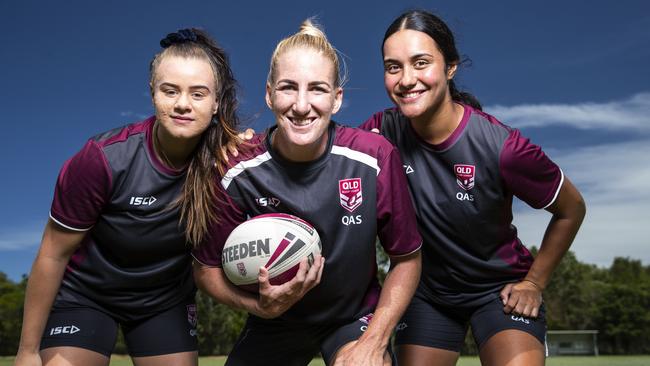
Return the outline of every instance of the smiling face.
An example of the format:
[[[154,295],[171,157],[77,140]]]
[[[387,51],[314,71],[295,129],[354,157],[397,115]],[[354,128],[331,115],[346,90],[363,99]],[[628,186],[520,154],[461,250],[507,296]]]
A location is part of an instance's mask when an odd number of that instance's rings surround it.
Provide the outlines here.
[[[279,56],[271,80],[266,87],[266,102],[275,115],[278,128],[273,140],[273,147],[286,158],[293,161],[309,161],[317,158],[324,153],[328,138],[327,129],[332,115],[339,110],[342,100],[342,89],[336,85],[334,67],[333,62],[317,51],[310,48],[299,47],[290,49]]]
[[[188,58],[176,56],[166,56],[161,61],[154,72],[152,91],[157,122],[161,128],[162,138],[167,140],[172,139],[187,140],[190,144],[198,142],[201,134],[207,129],[213,116],[217,111],[216,83],[213,71],[208,61],[196,58]]]
[[[434,40],[425,33],[413,30],[403,29],[393,34],[385,40],[383,49],[384,53],[384,75],[385,85],[388,95],[399,108],[404,115],[412,120],[424,120],[431,119],[444,102],[452,102],[448,86],[448,82],[453,76],[456,70],[456,65],[451,65],[447,69],[444,57]]]

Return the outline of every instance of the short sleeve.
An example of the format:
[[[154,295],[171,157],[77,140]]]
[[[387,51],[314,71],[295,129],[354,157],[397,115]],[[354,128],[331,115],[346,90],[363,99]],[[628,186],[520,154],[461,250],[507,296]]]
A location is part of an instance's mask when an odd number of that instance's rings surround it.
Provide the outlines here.
[[[218,221],[212,224],[207,235],[207,239],[198,247],[192,251],[192,255],[196,261],[206,266],[215,267],[222,267],[222,251],[226,241],[231,232],[240,224],[246,220],[244,213],[238,208],[232,200],[225,192],[221,191],[222,196],[217,204],[217,211]]]
[[[381,131],[382,120],[383,116],[383,111],[381,111],[374,114],[358,127],[359,128],[363,130],[369,131],[374,128],[379,129],[377,130]]]
[[[563,181],[563,174],[559,167],[542,151],[541,147],[531,143],[529,139],[522,136],[519,131],[514,128],[504,143],[500,156],[500,171],[506,186],[513,194],[534,208],[545,208],[551,205],[556,199]]]
[[[403,168],[397,149],[391,146],[390,152],[383,161],[380,167],[380,172],[377,178],[377,198],[378,232],[379,239],[387,254],[391,256],[407,255],[418,250],[422,244],[422,240],[418,231],[416,217]]]
[[[96,222],[101,212],[103,207],[110,197],[111,185],[111,175],[104,155],[101,149],[93,140],[89,140],[82,149],[64,164],[58,176],[50,212],[50,217],[56,222],[62,226],[72,230],[81,231],[89,230]]]

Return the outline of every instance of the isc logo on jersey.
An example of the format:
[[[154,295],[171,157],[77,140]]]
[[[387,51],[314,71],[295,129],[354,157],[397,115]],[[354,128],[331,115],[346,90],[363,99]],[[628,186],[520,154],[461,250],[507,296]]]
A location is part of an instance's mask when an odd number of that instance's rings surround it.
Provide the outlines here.
[[[147,206],[152,204],[157,200],[154,196],[144,197],[140,197],[132,196],[130,199],[129,204],[134,206],[147,205]]]
[[[259,198],[255,199],[257,205],[264,207],[270,206],[277,207],[278,207],[280,203],[281,203],[279,199],[275,197],[263,197]]]
[[[341,206],[346,210],[351,213],[357,209],[363,203],[362,188],[362,183],[360,178],[351,178],[347,179],[339,180],[339,197]],[[346,226],[360,224],[362,223],[362,215],[346,215],[341,218],[341,222]]]
[[[74,325],[71,325],[67,326],[63,326],[55,327],[51,328],[50,333],[50,335],[67,334],[74,334],[80,331],[80,328],[79,328]]]
[[[475,185],[475,166],[467,164],[454,164],[454,173],[456,177],[456,182],[459,187],[466,191],[471,190]],[[474,196],[466,192],[459,192],[456,194],[456,198],[461,201],[474,201]]]

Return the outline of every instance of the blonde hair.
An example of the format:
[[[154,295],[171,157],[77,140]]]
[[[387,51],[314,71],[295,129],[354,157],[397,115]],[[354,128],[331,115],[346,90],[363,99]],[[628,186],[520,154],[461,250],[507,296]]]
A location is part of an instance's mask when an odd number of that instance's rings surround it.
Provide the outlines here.
[[[341,63],[338,56],[338,51],[328,40],[320,25],[315,20],[314,16],[303,21],[298,32],[280,41],[272,54],[269,73],[267,79],[267,83],[273,84],[279,57],[288,51],[297,48],[307,48],[312,49],[322,54],[334,64],[334,87],[342,87],[345,83],[347,79],[346,65],[344,61]]]

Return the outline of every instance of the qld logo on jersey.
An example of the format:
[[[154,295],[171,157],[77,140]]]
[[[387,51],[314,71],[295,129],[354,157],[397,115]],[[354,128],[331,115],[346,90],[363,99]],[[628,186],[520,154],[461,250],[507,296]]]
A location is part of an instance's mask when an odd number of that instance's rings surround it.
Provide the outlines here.
[[[475,166],[466,164],[454,164],[454,172],[456,177],[456,181],[459,186],[466,191],[472,189],[475,185]]]
[[[362,193],[361,178],[352,178],[350,179],[339,180],[339,190],[340,202],[341,206],[347,210],[347,211],[352,212],[361,205],[363,200]]]

